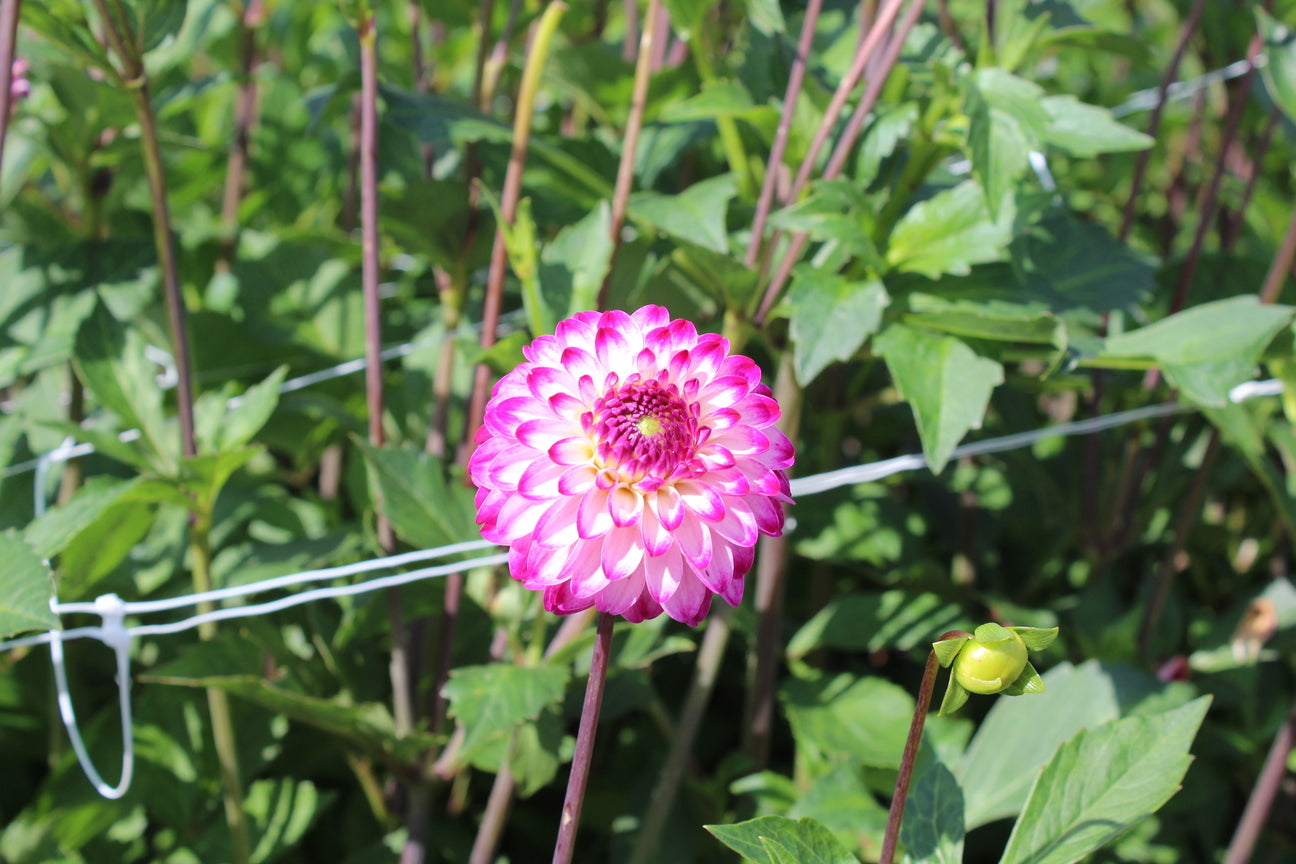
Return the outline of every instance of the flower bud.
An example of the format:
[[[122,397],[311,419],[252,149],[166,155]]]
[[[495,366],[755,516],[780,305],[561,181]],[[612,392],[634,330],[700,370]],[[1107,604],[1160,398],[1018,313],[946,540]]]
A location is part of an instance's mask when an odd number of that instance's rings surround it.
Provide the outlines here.
[[[1028,656],[1027,648],[1019,635],[1007,629],[1008,638],[988,643],[982,643],[974,638],[967,643],[959,653],[953,665],[953,675],[960,685],[970,692],[980,694],[995,694],[1005,689],[1015,681],[1025,668]]]

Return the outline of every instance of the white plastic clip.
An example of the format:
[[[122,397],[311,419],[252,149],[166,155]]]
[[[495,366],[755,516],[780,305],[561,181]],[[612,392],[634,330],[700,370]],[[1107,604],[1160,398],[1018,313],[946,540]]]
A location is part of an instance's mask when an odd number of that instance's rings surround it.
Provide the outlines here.
[[[125,604],[116,594],[109,594],[95,598],[95,611],[102,616],[101,641],[113,649],[116,656],[122,736],[122,765],[119,783],[114,787],[107,784],[96,769],[85,747],[77,721],[68,686],[61,631],[52,631],[50,644],[51,658],[54,670],[59,710],[77,759],[87,777],[98,792],[107,799],[120,799],[130,787],[133,772],[134,756],[130,694],[130,658],[131,636],[125,625]]]

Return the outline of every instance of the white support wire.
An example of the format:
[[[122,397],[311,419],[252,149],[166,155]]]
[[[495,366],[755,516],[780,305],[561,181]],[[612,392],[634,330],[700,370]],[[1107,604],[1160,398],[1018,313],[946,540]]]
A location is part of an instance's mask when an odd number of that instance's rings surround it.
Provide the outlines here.
[[[130,647],[136,637],[169,635],[190,630],[208,622],[261,616],[318,600],[348,597],[459,572],[507,563],[508,554],[500,553],[376,578],[354,584],[319,588],[252,605],[222,607],[173,622],[126,627],[124,618],[241,598],[254,594],[411,564],[442,557],[492,548],[496,545],[484,540],[471,540],[435,548],[287,575],[243,585],[152,601],[125,602],[113,594],[101,596],[91,603],[58,603],[51,598],[51,608],[57,615],[92,614],[101,616],[101,625],[49,632],[0,642],[0,651],[49,644],[60,713],[81,768],[98,793],[109,800],[123,797],[130,785],[135,765],[130,694]],[[80,638],[94,638],[113,649],[117,660],[117,680],[123,744],[122,769],[116,787],[103,780],[85,747],[68,688],[63,643]],[[1088,434],[1151,418],[1168,416],[1193,410],[1189,404],[1165,403],[972,443],[955,448],[952,457],[983,455],[1026,447],[1048,438]],[[912,454],[792,480],[793,495],[808,495],[851,484],[878,480],[891,475],[928,466],[922,454]],[[1229,397],[1234,402],[1282,393],[1281,380],[1245,382],[1231,389]],[[52,454],[45,454],[37,467],[37,484],[41,486]]]
[[[1166,102],[1183,100],[1214,84],[1239,77],[1246,74],[1251,68],[1263,68],[1268,62],[1267,54],[1260,53],[1255,58],[1254,63],[1246,59],[1239,60],[1191,79],[1173,82],[1167,89]],[[1117,118],[1142,111],[1151,110],[1158,104],[1160,88],[1155,87],[1135,92],[1124,102],[1110,109],[1112,115]]]

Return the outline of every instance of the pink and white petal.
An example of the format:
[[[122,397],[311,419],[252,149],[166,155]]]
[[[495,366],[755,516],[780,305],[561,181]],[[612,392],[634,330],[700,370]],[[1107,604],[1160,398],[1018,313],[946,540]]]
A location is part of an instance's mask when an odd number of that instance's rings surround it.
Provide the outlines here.
[[[558,480],[567,469],[563,466],[555,464],[546,459],[541,458],[534,461],[524,472],[518,483],[518,494],[533,501],[543,501],[559,497]]]
[[[695,454],[707,471],[717,471],[734,467],[736,460],[735,455],[727,448],[718,443],[709,442],[697,449]]]
[[[520,538],[533,534],[540,518],[551,505],[545,502],[537,502],[515,494],[510,496],[500,509],[496,522],[498,532],[505,538],[505,542],[514,543]]]
[[[669,323],[670,319],[669,311],[664,307],[650,304],[642,307],[629,315],[639,330],[644,333],[648,333],[654,329],[664,326]]]
[[[622,527],[637,525],[642,516],[644,508],[644,500],[642,495],[630,487],[623,485],[618,485],[608,494],[608,510],[615,525]]]
[[[584,464],[574,466],[565,470],[558,482],[559,493],[563,495],[582,495],[594,488],[597,471],[592,465]]]
[[[575,379],[579,382],[582,377],[589,376],[592,381],[601,380],[603,376],[596,358],[592,352],[580,347],[570,346],[563,350],[561,361],[563,368]]]
[[[755,456],[766,452],[771,447],[771,440],[768,433],[749,426],[740,424],[713,436],[707,446],[723,446],[737,458]]]
[[[544,547],[533,543],[525,556],[525,561],[521,570],[513,572],[514,577],[530,590],[537,590],[567,581],[568,577],[567,569],[572,550],[568,547],[553,549]]]
[[[644,591],[644,579],[641,573],[637,573],[619,581],[614,581],[598,593],[595,599],[595,607],[603,612],[614,615],[623,615],[628,611],[635,607]]]
[[[543,418],[533,419],[522,423],[515,430],[516,439],[523,444],[541,451],[546,451],[558,442],[579,433],[579,425],[565,418],[551,416]]]
[[[780,536],[785,520],[785,515],[783,507],[763,496],[757,495],[750,495],[745,500],[750,506],[756,518],[758,530],[762,533],[772,536]]]
[[[607,372],[614,372],[618,374],[629,374],[634,368],[634,359],[640,348],[634,348],[620,330],[607,326],[600,326],[597,331],[594,344],[596,357],[602,369]]]
[[[571,588],[574,595],[579,598],[591,598],[612,584],[607,578],[599,566],[590,570],[584,570],[571,576],[567,581]]]
[[[714,379],[700,390],[697,398],[702,405],[704,413],[715,410],[732,407],[742,401],[749,393],[751,388],[746,379],[738,376],[725,376]]]
[[[710,607],[712,592],[703,585],[696,575],[688,572],[681,581],[679,587],[670,598],[662,603],[665,610],[673,619],[694,627],[704,619]]]
[[[653,599],[645,589],[640,594],[635,603],[620,614],[629,622],[636,623],[656,618],[662,614],[663,610],[660,604]]]
[[[519,444],[511,447],[497,455],[491,463],[487,473],[487,479],[490,486],[506,491],[515,491],[523,474],[534,461],[549,462],[544,456],[537,457],[536,450]]]
[[[528,420],[537,418],[549,413],[546,405],[537,402],[529,394],[490,402],[483,421],[492,434],[512,440],[517,427]]]
[[[608,581],[601,568],[601,560],[602,544],[595,542],[582,542],[573,547],[564,570],[564,578],[572,583],[574,592],[579,596],[588,596],[582,586],[603,586]]]
[[[572,545],[581,539],[577,529],[577,511],[582,499],[562,497],[554,501],[538,520],[533,535],[537,543],[549,548],[559,548]]]
[[[574,436],[572,437],[564,438],[552,444],[547,450],[547,454],[554,463],[565,466],[581,465],[589,462],[594,457],[594,448],[589,439],[583,436]]]
[[[601,563],[604,574],[611,582],[621,580],[640,569],[644,554],[644,547],[640,541],[639,532],[633,528],[615,528],[606,535],[602,540]]]
[[[565,369],[555,365],[539,365],[529,371],[526,381],[529,392],[539,402],[546,403],[556,394],[573,392],[575,388],[575,379]],[[561,357],[561,350],[556,350],[553,360],[560,361]]]
[[[756,544],[759,534],[756,518],[750,507],[743,499],[728,497],[726,501],[726,510],[724,518],[711,526],[716,535],[736,545],[751,547]]]
[[[608,492],[597,487],[588,491],[578,499],[578,506],[576,518],[576,524],[578,535],[581,539],[592,540],[603,536],[615,526],[608,510]]]
[[[640,533],[645,550],[649,556],[660,556],[671,548],[673,540],[671,533],[663,527],[652,507],[646,507],[640,525]],[[753,519],[753,537],[755,532]]]
[[[690,373],[701,381],[706,382],[718,377],[722,362],[729,348],[728,340],[716,334],[701,334],[698,339],[698,343],[692,352],[693,366]]]
[[[706,483],[693,480],[686,480],[675,483],[675,489],[680,495],[684,503],[693,513],[710,522],[715,522],[724,518],[725,512],[725,507],[720,495]]]
[[[686,518],[673,533],[677,544],[690,564],[700,572],[710,564],[713,552],[713,544],[711,531],[707,524],[698,519]]]
[[[754,392],[749,394],[738,406],[743,418],[743,422],[758,427],[764,427],[772,424],[780,418],[781,412],[777,402],[772,397],[758,394]]]
[[[720,597],[732,607],[736,607],[740,605],[744,594],[745,580],[741,578],[736,578],[730,582],[726,589],[721,592],[717,592]]]
[[[685,519],[685,509],[682,498],[673,486],[667,485],[657,490],[653,498],[656,515],[666,529],[672,531],[676,530]]]
[[[648,591],[656,602],[664,602],[672,596],[678,588],[685,569],[684,561],[677,547],[673,546],[664,554],[657,557],[648,557],[643,560],[643,567]]]
[[[589,608],[594,605],[593,598],[580,598],[575,596],[569,583],[565,581],[559,584],[545,589],[544,600],[544,608],[551,613],[564,615],[579,612]]]

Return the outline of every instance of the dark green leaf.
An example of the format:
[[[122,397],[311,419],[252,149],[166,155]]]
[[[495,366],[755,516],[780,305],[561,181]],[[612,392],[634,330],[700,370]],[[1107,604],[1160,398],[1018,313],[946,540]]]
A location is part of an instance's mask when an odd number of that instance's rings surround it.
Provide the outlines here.
[[[1294,308],[1273,304],[1262,304],[1255,295],[1249,294],[1199,305],[1172,315],[1153,324],[1109,338],[1103,352],[1103,357],[1142,357],[1162,364],[1167,378],[1188,398],[1201,405],[1219,407],[1228,404],[1228,390],[1253,376],[1259,357],[1273,337],[1291,321]]]
[[[1003,369],[997,362],[979,356],[959,339],[901,325],[892,325],[875,339],[875,348],[885,359],[898,389],[913,411],[926,458],[933,472],[939,473],[966,432],[980,427],[993,388],[1003,382]]]
[[[1260,33],[1264,40],[1264,51],[1269,61],[1261,68],[1261,74],[1271,99],[1283,111],[1289,122],[1296,123],[1296,35],[1289,26],[1277,20],[1262,7],[1254,7]]]
[[[791,727],[800,758],[806,758],[819,765],[842,761],[884,768],[898,768],[914,706],[914,698],[897,685],[878,677],[858,678],[848,673],[811,679],[793,678],[782,685],[779,695]]]
[[[356,443],[365,457],[371,482],[382,500],[382,512],[390,519],[395,530],[406,541],[419,548],[431,548],[474,538],[476,532],[465,497],[467,493],[462,487],[451,487],[443,477],[444,466],[441,461],[421,450],[405,447],[389,446],[378,449],[356,438]]]
[[[877,594],[848,594],[831,601],[795,633],[787,646],[789,658],[801,658],[820,647],[857,651],[875,651],[893,647],[909,650],[963,624],[965,620],[957,603],[947,602],[934,593],[913,594],[900,588]]]
[[[1160,807],[1176,792],[1192,760],[1189,749],[1209,706],[1210,698],[1205,696],[1179,708],[1158,715],[1130,717],[1104,726],[1080,731],[1057,751],[1038,777],[1006,847],[1000,864],[1071,864],[1090,854]]]
[[[442,691],[449,704],[448,712],[466,732],[458,755],[461,760],[470,759],[475,749],[492,741],[507,740],[520,723],[538,718],[541,711],[562,699],[570,673],[568,668],[555,666],[526,667],[509,664],[491,664],[456,668]]]
[[[961,864],[963,855],[964,821],[963,792],[954,776],[944,764],[937,762],[915,784],[907,804],[901,826],[901,840],[914,864]]]
[[[578,312],[596,308],[599,292],[612,261],[613,246],[610,234],[610,205],[602,200],[591,212],[578,222],[563,228],[554,239],[543,248],[540,258],[539,289],[545,304],[560,320]]]
[[[798,267],[787,299],[791,307],[791,334],[793,342],[794,366],[798,381],[805,387],[833,361],[847,361],[879,327],[883,310],[890,301],[881,280],[857,282],[814,267]]]
[[[60,618],[50,610],[50,600],[53,594],[53,585],[50,570],[36,552],[16,531],[10,530],[0,534],[0,638],[6,638],[15,634],[33,630],[61,630]]]
[[[1083,103],[1069,95],[1045,97],[1041,103],[1049,117],[1045,138],[1047,143],[1077,157],[1088,158],[1107,153],[1143,150],[1153,145],[1153,139],[1116,121],[1107,109]]]
[[[770,856],[763,841],[768,839],[776,843],[799,864],[858,864],[857,860],[839,844],[827,828],[808,816],[797,821],[779,816],[766,816],[731,825],[708,825],[704,827],[719,840],[746,860],[760,864],[782,864]]]
[[[1005,198],[998,210],[998,220],[992,220],[981,191],[974,181],[966,181],[954,188],[945,190],[911,208],[895,227],[890,239],[886,257],[889,264],[899,271],[920,273],[934,279],[944,274],[966,275],[973,264],[1002,260],[1012,236],[1013,210],[1009,199]]]
[[[737,182],[733,174],[726,174],[695,183],[677,195],[665,195],[653,192],[636,193],[629,201],[629,215],[634,221],[646,223],[668,235],[719,253],[728,253],[728,240],[726,217],[729,202],[736,194]]]
[[[1038,85],[998,68],[979,69],[974,83],[969,85],[966,111],[969,117],[967,144],[974,176],[982,188],[991,219],[997,218],[1004,198],[1010,194],[1014,183],[1029,169],[1028,153],[1041,147],[1050,119],[1041,104],[1042,92]]]

